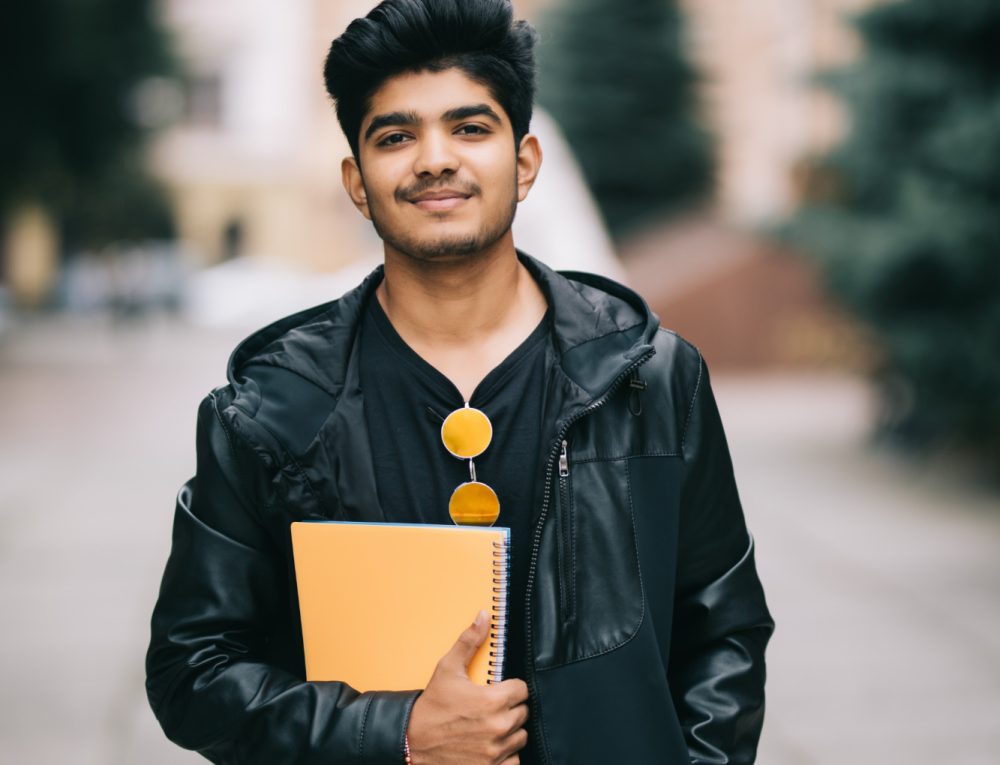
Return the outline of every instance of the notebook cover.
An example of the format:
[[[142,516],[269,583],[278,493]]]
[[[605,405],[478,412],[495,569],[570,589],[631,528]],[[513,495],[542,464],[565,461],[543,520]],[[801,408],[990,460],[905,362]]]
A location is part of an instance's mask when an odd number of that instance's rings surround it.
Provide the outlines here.
[[[336,680],[346,682],[358,691],[423,689],[438,662],[482,609],[491,617],[490,635],[471,661],[468,673],[473,682],[484,685],[500,679],[505,632],[509,529],[428,525],[321,522],[298,522],[290,524],[301,617],[307,681]],[[501,654],[491,659],[491,649]]]

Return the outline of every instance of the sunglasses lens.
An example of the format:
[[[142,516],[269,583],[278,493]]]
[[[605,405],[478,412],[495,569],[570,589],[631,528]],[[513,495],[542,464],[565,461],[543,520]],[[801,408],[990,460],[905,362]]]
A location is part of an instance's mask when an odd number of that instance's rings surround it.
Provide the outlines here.
[[[456,410],[447,417],[442,425],[441,432],[442,440],[447,450],[454,456],[464,459],[471,459],[483,453],[489,445],[492,437],[492,427],[490,421],[482,411],[469,407],[465,407]]]
[[[497,520],[500,508],[499,501],[494,491],[485,484],[477,482],[468,482],[460,485],[454,490],[449,505],[449,512],[454,522],[459,525],[490,526]]]

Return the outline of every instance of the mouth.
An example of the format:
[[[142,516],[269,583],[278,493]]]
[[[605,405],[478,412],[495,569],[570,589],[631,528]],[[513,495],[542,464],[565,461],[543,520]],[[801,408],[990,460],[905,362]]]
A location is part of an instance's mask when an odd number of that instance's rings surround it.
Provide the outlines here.
[[[408,200],[420,209],[431,212],[450,211],[464,204],[472,195],[455,190],[446,189],[426,192],[416,195]]]

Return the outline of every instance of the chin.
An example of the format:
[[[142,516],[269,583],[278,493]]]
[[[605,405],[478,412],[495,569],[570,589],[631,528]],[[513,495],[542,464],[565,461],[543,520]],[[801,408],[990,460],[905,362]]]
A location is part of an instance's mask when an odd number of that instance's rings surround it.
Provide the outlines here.
[[[377,233],[386,244],[401,253],[416,260],[442,262],[472,257],[491,248],[509,232],[516,208],[516,203],[511,206],[508,216],[499,216],[491,222],[478,221],[441,220],[429,225],[426,221],[407,227],[403,225],[382,226],[379,216],[372,219]]]
[[[434,240],[413,242],[400,250],[418,259],[439,261],[460,258],[467,258],[485,249],[481,240],[475,236],[456,236]]]
[[[385,243],[401,253],[417,260],[426,261],[445,261],[471,257],[493,246],[505,232],[477,229],[454,230],[450,232],[439,230],[435,233],[425,236],[415,236],[410,232],[386,231],[376,225],[376,231]]]

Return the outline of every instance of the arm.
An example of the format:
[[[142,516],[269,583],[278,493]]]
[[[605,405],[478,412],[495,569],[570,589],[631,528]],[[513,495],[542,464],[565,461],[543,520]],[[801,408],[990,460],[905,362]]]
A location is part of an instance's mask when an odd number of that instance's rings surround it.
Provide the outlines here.
[[[699,357],[699,373],[683,438],[684,474],[681,498],[678,580],[674,621],[676,628],[669,664],[672,694],[693,764],[748,765],[754,761],[764,713],[765,647],[774,627],[754,565],[753,542],[746,528],[723,429],[709,383],[707,369]]]
[[[267,661],[271,626],[296,617],[288,608],[286,561],[256,516],[266,482],[264,464],[252,450],[243,447],[222,420],[214,393],[204,401],[199,411],[197,475],[182,489],[177,502],[172,547],[152,620],[152,634],[146,662],[148,698],[169,739],[216,762],[243,764],[293,762],[305,765],[337,762],[402,764],[404,731],[416,693],[373,692],[360,694],[342,682],[310,683]]]

